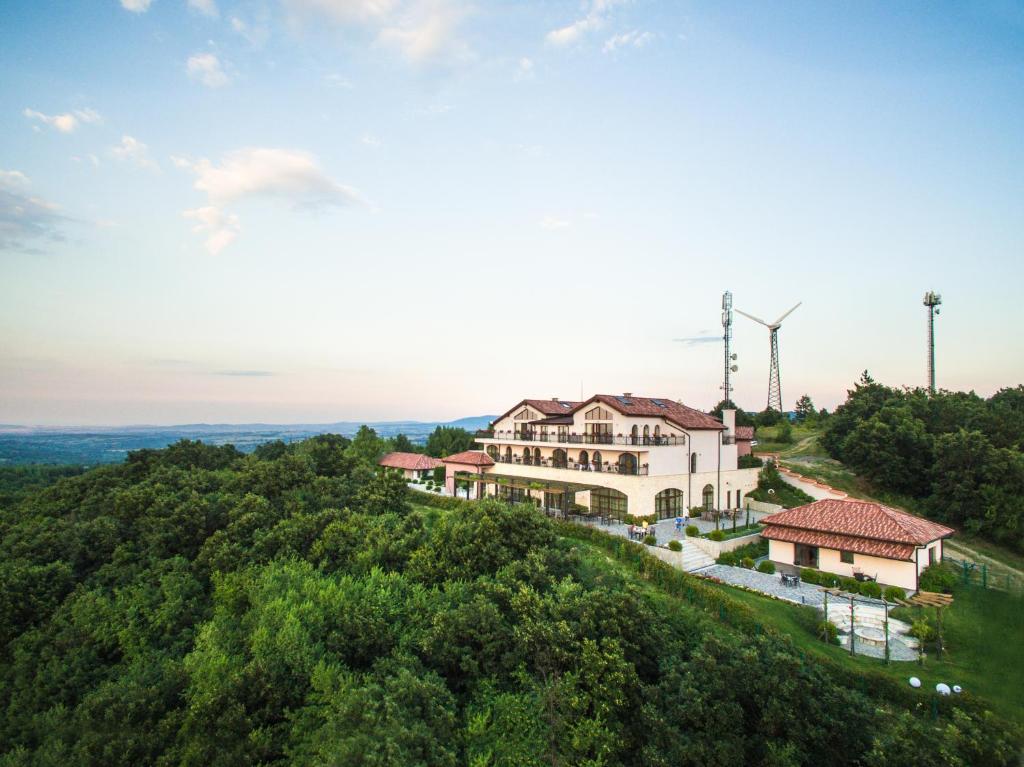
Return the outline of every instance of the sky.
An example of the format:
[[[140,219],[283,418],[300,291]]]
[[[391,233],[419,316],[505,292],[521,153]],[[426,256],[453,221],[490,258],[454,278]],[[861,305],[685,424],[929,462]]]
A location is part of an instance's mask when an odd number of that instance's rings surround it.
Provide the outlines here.
[[[719,336],[721,293],[732,290],[735,307],[771,321],[802,300],[779,332],[784,406],[807,392],[818,406],[835,407],[864,369],[890,386],[926,384],[926,290],[942,293],[936,335],[937,385],[986,395],[1024,380],[1024,6],[1018,3],[742,3],[629,0],[103,0],[73,4],[6,0],[0,11],[0,423],[55,425],[436,420],[503,411],[522,398],[632,392],[709,408],[721,398],[722,349]],[[766,328],[736,315],[734,398],[745,409],[763,409],[767,395],[769,341]]]

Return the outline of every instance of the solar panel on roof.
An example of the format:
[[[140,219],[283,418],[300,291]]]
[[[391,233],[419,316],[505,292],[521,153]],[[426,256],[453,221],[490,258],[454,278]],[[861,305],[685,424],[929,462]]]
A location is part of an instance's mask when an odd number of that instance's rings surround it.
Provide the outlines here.
[[[658,399],[653,399],[651,400],[657,407],[662,408],[667,408],[667,405],[662,401]]]
[[[620,396],[616,397],[616,398],[621,404],[626,405],[631,405],[632,403],[630,399]]]

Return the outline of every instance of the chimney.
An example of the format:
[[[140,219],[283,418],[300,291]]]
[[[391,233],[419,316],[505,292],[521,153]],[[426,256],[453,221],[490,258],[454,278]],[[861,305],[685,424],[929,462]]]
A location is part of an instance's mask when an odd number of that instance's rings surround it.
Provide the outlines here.
[[[559,398],[557,397],[553,397],[551,398],[553,402],[560,402]]]
[[[626,392],[622,395],[626,398],[628,398],[632,397],[632,393],[630,392]]]
[[[735,432],[736,413],[736,409],[723,409],[722,414],[722,421],[726,428],[725,434],[728,436],[734,436]]]

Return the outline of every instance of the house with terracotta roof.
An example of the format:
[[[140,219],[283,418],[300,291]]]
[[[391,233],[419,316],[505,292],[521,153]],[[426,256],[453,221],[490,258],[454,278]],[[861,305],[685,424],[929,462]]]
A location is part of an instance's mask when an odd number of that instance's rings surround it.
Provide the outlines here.
[[[737,426],[735,429],[735,436],[737,448],[737,453],[739,457],[752,454],[752,449],[755,430],[753,426]]]
[[[769,558],[778,564],[813,568],[847,577],[861,574],[874,578],[880,583],[917,591],[919,574],[929,565],[942,561],[943,541],[954,533],[953,529],[878,503],[848,499],[824,499],[774,514],[760,520],[765,526],[761,536],[769,540]]]
[[[433,474],[433,470],[444,465],[440,460],[423,454],[403,452],[392,452],[384,455],[378,462],[380,466],[400,471],[408,479],[420,479],[427,478]]]
[[[734,410],[724,411],[722,421],[669,397],[642,397],[627,393],[620,395],[596,394],[581,402],[561,399],[523,399],[508,409],[475,438],[494,464],[473,472],[472,481],[481,483],[488,493],[513,500],[531,498],[549,508],[565,511],[576,505],[588,507],[594,514],[619,518],[655,514],[662,519],[680,516],[694,506],[720,510],[740,508],[744,495],[757,487],[757,469],[739,469]]]
[[[446,470],[446,481],[445,486],[449,495],[456,495],[456,474],[473,475],[485,472],[494,465],[494,461],[486,452],[471,450],[457,453],[442,459],[443,464]],[[469,499],[476,499],[484,496],[482,482],[467,481],[461,483],[465,491],[465,497]]]

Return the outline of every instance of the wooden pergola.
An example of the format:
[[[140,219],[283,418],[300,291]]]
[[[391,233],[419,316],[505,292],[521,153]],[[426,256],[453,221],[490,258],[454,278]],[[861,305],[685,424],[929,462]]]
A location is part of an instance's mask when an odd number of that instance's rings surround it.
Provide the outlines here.
[[[546,511],[557,511],[566,516],[569,514],[573,497],[576,492],[583,492],[605,489],[601,486],[576,482],[528,478],[494,473],[476,473],[459,471],[454,474],[455,481],[475,482],[479,485],[493,484],[497,487],[525,490],[528,498],[533,498],[533,491],[558,496],[558,506],[544,505]]]
[[[952,605],[954,600],[952,595],[936,592],[920,591],[906,600],[899,600],[902,604],[922,608],[934,607],[936,611],[937,635],[936,654],[940,659],[943,651],[942,630],[942,610]]]

